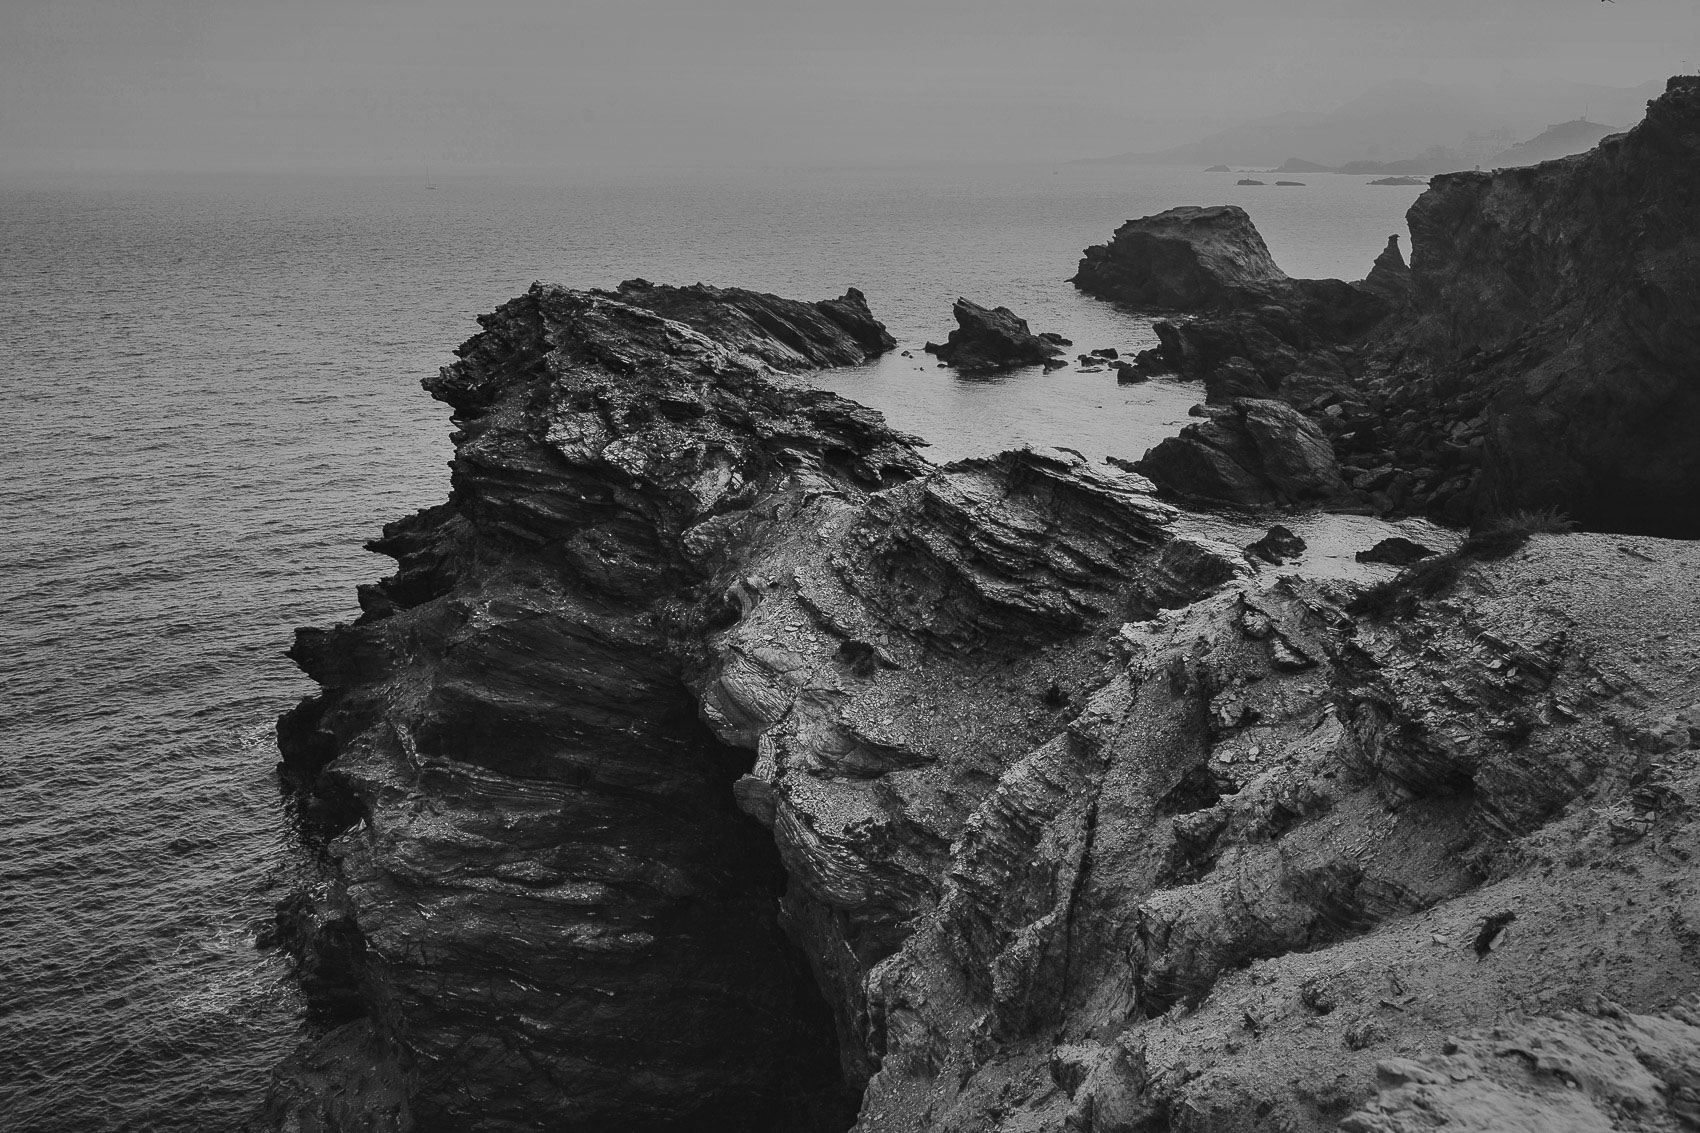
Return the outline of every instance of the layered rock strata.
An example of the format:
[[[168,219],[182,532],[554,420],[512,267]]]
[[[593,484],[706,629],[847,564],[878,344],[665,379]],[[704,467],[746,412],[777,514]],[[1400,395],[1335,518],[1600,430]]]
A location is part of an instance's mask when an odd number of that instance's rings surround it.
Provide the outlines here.
[[[500,309],[429,389],[456,408],[452,500],[385,530],[398,574],[363,592],[360,623],[301,635],[295,655],[325,689],[281,724],[287,769],[329,841],[325,886],[289,907],[287,934],[346,1021],[279,1071],[268,1120],[289,1129],[760,1128],[779,1130],[1322,1130],[1349,1116],[1387,1128],[1424,1100],[1397,1089],[1459,1068],[1425,1061],[1514,1015],[1528,1034],[1589,1027],[1608,1010],[1661,1018],[1676,1062],[1643,1085],[1680,1115],[1687,1074],[1674,999],[1700,988],[1700,885],[1691,866],[1700,793],[1700,632],[1691,623],[1694,549],[1650,539],[1542,536],[1494,561],[1453,556],[1373,592],[1276,563],[1305,544],[1176,511],[1141,476],[1091,467],[1069,453],[1019,452],[932,469],[873,413],[786,377],[805,367],[859,360],[884,342],[859,296],[813,305],[727,290],[631,284],[611,293],[540,287]],[[1516,1084],[1478,1072],[1482,1090]]]
[[[956,839],[938,903],[897,954],[872,973],[871,1041],[882,1057],[857,1128],[967,1130],[1325,1130],[1355,1110],[1387,1117],[1416,1102],[1367,1094],[1402,1059],[1450,1052],[1447,1036],[1563,1009],[1589,1010],[1602,992],[1646,1011],[1696,989],[1692,809],[1700,783],[1692,726],[1698,684],[1686,657],[1697,636],[1643,658],[1636,643],[1659,630],[1696,555],[1689,548],[1642,541],[1643,569],[1601,591],[1593,573],[1626,557],[1609,539],[1544,536],[1514,560],[1466,565],[1452,586],[1393,620],[1351,614],[1350,591],[1269,571],[1226,581],[1219,595],[1117,631],[1111,676],[1048,741],[1008,767]],[[1551,1121],[1527,1128],[1566,1128],[1561,1068],[1536,1067]],[[1700,1066],[1679,1046],[1662,1081],[1687,1089]],[[1456,1109],[1497,1080],[1479,1072],[1473,1085],[1454,1085]],[[1598,1128],[1673,1128],[1653,1114]],[[1629,601],[1659,577],[1652,603]]]
[[[292,1129],[842,1128],[846,1104],[829,1011],[774,912],[786,882],[767,834],[736,810],[731,787],[751,758],[713,735],[682,679],[681,642],[724,611],[725,593],[702,590],[722,563],[727,525],[754,502],[869,491],[919,475],[923,462],[871,412],[829,395],[770,382],[764,375],[861,361],[891,344],[857,292],[816,305],[709,287],[672,289],[633,280],[612,294],[537,287],[482,320],[485,328],[427,388],[454,408],[456,450],[451,501],[389,526],[373,548],[397,559],[397,574],[359,594],[365,614],[356,625],[301,632],[291,656],[324,688],[280,723],[285,765],[319,823],[333,830],[331,883],[286,925],[321,1002],[361,1014],[281,1073],[270,1104],[273,1121]],[[325,1049],[339,1053],[343,1079],[325,1078]]]
[[[1586,153],[1527,168],[1437,176],[1409,212],[1413,254],[1408,268],[1391,244],[1363,284],[1288,280],[1275,268],[1262,241],[1234,209],[1178,210],[1126,224],[1108,245],[1087,250],[1075,283],[1094,295],[1146,309],[1190,311],[1199,317],[1159,324],[1159,362],[1204,380],[1213,400],[1276,396],[1310,412],[1330,435],[1358,501],[1388,512],[1429,512],[1460,522],[1521,509],[1558,508],[1591,529],[1688,536],[1700,533],[1700,448],[1690,443],[1700,420],[1700,247],[1700,78],[1675,77],[1638,126]]]

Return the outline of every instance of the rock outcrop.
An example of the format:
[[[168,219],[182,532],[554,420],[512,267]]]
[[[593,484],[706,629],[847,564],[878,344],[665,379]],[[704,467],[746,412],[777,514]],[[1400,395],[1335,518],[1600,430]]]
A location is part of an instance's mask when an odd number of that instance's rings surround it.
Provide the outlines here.
[[[1110,243],[1086,249],[1073,282],[1084,291],[1143,309],[1210,310],[1251,305],[1288,282],[1243,208],[1232,206],[1185,206],[1127,222],[1116,230]]]
[[[1408,213],[1414,247],[1408,269],[1391,242],[1363,284],[1285,279],[1268,259],[1267,249],[1236,209],[1179,210],[1123,225],[1109,245],[1088,249],[1075,283],[1090,294],[1152,310],[1181,309],[1199,317],[1158,324],[1163,365],[1205,381],[1213,401],[1276,396],[1310,412],[1331,437],[1351,486],[1384,512],[1426,512],[1460,523],[1523,509],[1557,508],[1590,529],[1691,537],[1700,533],[1700,446],[1690,444],[1700,420],[1700,201],[1693,186],[1700,163],[1700,78],[1675,77],[1638,126],[1584,154],[1527,168],[1437,176]]]
[[[1165,494],[1188,504],[1239,506],[1245,508],[1304,505],[1336,500],[1348,492],[1328,441],[1317,426],[1282,401],[1238,397],[1227,411],[1185,428],[1178,436],[1162,441],[1132,467],[1152,480]]]
[[[1406,1099],[1368,1096],[1378,1064],[1444,1051],[1447,1035],[1489,1028],[1506,1015],[1580,1010],[1608,990],[1650,1013],[1696,985],[1687,919],[1677,939],[1663,927],[1700,894],[1685,862],[1695,838],[1684,809],[1698,784],[1686,754],[1658,756],[1662,804],[1634,783],[1649,759],[1636,734],[1696,692],[1691,673],[1678,679],[1618,654],[1651,624],[1618,623],[1617,594],[1590,594],[1589,571],[1615,549],[1607,539],[1542,539],[1517,565],[1480,565],[1441,600],[1394,624],[1350,618],[1326,585],[1244,578],[1189,608],[1120,630],[1114,675],[1051,740],[1008,768],[954,843],[939,902],[900,950],[872,974],[871,1035],[882,1054],[857,1129],[1324,1130],[1354,1111],[1397,1116]],[[1660,689],[1625,731],[1610,721],[1626,679]],[[1681,1047],[1645,1081],[1688,1088],[1695,1066]],[[1449,1079],[1456,1108],[1488,1096],[1497,1071]],[[1522,592],[1533,578],[1564,579],[1542,593],[1544,614]],[[1559,1093],[1556,1067],[1533,1071]],[[1678,582],[1665,558],[1666,595]]]
[[[1398,234],[1389,236],[1388,243],[1383,251],[1375,260],[1369,274],[1363,282],[1363,287],[1380,295],[1396,308],[1409,298],[1413,287],[1409,268],[1399,248]]]
[[[959,297],[952,309],[958,325],[943,344],[927,343],[923,349],[958,369],[971,372],[987,372],[1034,365],[1057,367],[1067,364],[1061,360],[1067,340],[1053,333],[1033,334],[1024,320],[1005,307],[988,308]]]
[[[1325,1130],[1354,1112],[1390,1122],[1420,1099],[1376,1093],[1378,1064],[1424,1058],[1515,1013],[1565,1027],[1601,993],[1649,1018],[1700,987],[1699,682],[1689,607],[1700,551],[1656,540],[1554,535],[1409,577],[1372,565],[1357,583],[1272,565],[1298,542],[1247,557],[1264,528],[1178,512],[1137,475],[1093,468],[1073,454],[1022,451],[933,469],[874,414],[786,375],[865,356],[882,341],[860,297],[806,305],[740,291],[631,284],[611,293],[539,287],[497,311],[428,389],[454,406],[456,455],[450,502],[390,526],[373,546],[398,560],[395,576],[362,591],[359,623],[300,634],[294,654],[323,689],[279,724],[286,772],[327,850],[325,883],[287,905],[281,926],[340,1024],[278,1072],[267,1121],[297,1130],[740,1129],[802,1130]]]
[[[683,678],[678,641],[693,619],[728,616],[724,589],[702,604],[730,531],[755,500],[792,508],[808,495],[858,495],[921,474],[924,462],[871,412],[830,395],[770,382],[764,375],[859,361],[890,343],[857,292],[817,305],[713,287],[665,288],[634,280],[612,294],[537,287],[497,311],[427,389],[454,408],[456,454],[451,501],[389,526],[372,547],[397,559],[397,575],[362,591],[358,624],[301,632],[291,655],[324,689],[279,724],[286,769],[319,825],[333,833],[334,883],[287,912],[305,969],[334,976],[307,988],[347,1017],[350,997],[359,1013],[282,1072],[270,1104],[274,1122],[289,1129],[752,1128],[842,1129],[856,1098],[843,1083],[830,1013],[775,913],[786,880],[770,838],[736,809],[731,786],[751,760],[705,727]],[[780,482],[792,486],[784,505],[768,495]]]

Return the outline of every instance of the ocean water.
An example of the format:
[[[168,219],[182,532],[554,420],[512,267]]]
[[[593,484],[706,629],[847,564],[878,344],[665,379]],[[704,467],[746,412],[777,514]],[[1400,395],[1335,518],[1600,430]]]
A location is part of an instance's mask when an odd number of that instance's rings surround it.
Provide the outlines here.
[[[259,1101],[270,1068],[305,1032],[284,964],[253,946],[274,902],[314,864],[294,838],[273,777],[275,716],[312,689],[283,656],[294,626],[351,619],[354,587],[389,570],[360,547],[387,520],[442,500],[447,489],[447,412],[417,389],[490,308],[538,279],[600,287],[630,277],[746,286],[821,299],[857,285],[911,356],[821,376],[823,384],[882,409],[898,427],[928,436],[941,461],[1034,442],[1132,458],[1179,426],[1200,391],[1176,381],[1118,388],[1112,373],[1024,372],[996,380],[958,378],[918,349],[948,332],[954,297],[1004,305],[1086,349],[1150,345],[1149,323],[1078,295],[1066,282],[1084,245],[1104,240],[1120,221],[1181,203],[1244,203],[1289,273],[1361,277],[1417,191],[1316,176],[1306,188],[1245,188],[1191,169],[1069,167],[759,171],[626,183],[542,176],[348,177],[0,177],[0,387],[8,415],[0,481],[0,1130],[27,1131],[232,1129]]]

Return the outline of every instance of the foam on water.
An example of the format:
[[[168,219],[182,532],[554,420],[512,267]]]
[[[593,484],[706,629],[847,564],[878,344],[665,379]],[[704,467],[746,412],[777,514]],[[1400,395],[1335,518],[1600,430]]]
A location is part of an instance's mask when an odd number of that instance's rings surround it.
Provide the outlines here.
[[[1063,372],[968,382],[934,366],[918,347],[947,333],[956,295],[1006,306],[1088,348],[1149,345],[1149,324],[1083,298],[1065,283],[1084,244],[1102,241],[1124,219],[1174,205],[1243,199],[1292,273],[1361,276],[1415,193],[1314,177],[1311,189],[1253,192],[1191,170],[1057,169],[771,173],[628,185],[475,177],[420,181],[377,178],[94,178],[0,182],[0,384],[8,411],[0,521],[0,952],[0,1124],[7,1131],[231,1129],[257,1103],[270,1068],[300,1037],[299,1005],[281,962],[251,946],[274,903],[313,864],[286,826],[273,774],[272,720],[311,687],[282,656],[294,626],[352,618],[354,586],[388,570],[360,548],[385,522],[446,496],[447,413],[416,388],[476,326],[472,318],[539,279],[604,287],[634,274],[669,283],[702,280],[819,299],[858,285],[914,358],[897,356],[821,379],[931,439],[941,460],[1035,442],[1132,457],[1180,423],[1197,390],[1176,382],[1117,388],[1113,375]]]

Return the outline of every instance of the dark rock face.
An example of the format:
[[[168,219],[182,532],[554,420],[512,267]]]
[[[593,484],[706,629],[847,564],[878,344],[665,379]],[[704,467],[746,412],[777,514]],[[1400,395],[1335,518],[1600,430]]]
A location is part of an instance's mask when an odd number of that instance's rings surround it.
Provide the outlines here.
[[[1584,154],[1527,168],[1438,176],[1409,212],[1414,247],[1408,268],[1392,240],[1363,284],[1283,279],[1267,261],[1267,249],[1239,216],[1189,227],[1156,217],[1124,225],[1110,245],[1089,250],[1076,284],[1093,294],[1149,309],[1182,309],[1200,317],[1158,324],[1163,364],[1205,382],[1214,402],[1245,396],[1279,397],[1315,415],[1336,448],[1347,479],[1384,513],[1424,512],[1461,523],[1519,510],[1558,508],[1589,529],[1700,536],[1700,447],[1690,443],[1700,425],[1700,217],[1694,171],[1700,159],[1700,78],[1675,77],[1640,125]]]
[[[1395,234],[1389,237],[1387,246],[1374,262],[1371,271],[1363,283],[1363,287],[1380,295],[1396,308],[1410,296],[1413,287],[1409,269],[1398,246],[1399,236]]]
[[[1307,544],[1305,540],[1283,525],[1276,524],[1271,526],[1262,538],[1247,546],[1247,553],[1272,564],[1279,565],[1288,559],[1297,558],[1307,550]]]
[[[1062,346],[1067,341],[1054,334],[1033,334],[1025,321],[1005,307],[987,308],[959,297],[952,310],[958,325],[944,344],[927,343],[924,349],[960,370],[985,372],[1031,365],[1064,365],[1058,359],[1063,353]]]
[[[854,1102],[841,1074],[829,1011],[774,914],[785,879],[767,834],[735,809],[731,785],[751,762],[699,722],[675,639],[694,616],[727,520],[774,483],[800,477],[819,491],[861,492],[919,473],[923,462],[871,412],[826,394],[778,388],[760,374],[856,361],[889,343],[857,293],[818,305],[717,288],[660,288],[637,281],[608,294],[540,287],[501,308],[428,389],[455,409],[457,451],[452,502],[389,526],[376,548],[397,557],[399,573],[360,595],[367,614],[355,625],[301,633],[291,656],[324,688],[279,726],[287,771],[313,798],[347,814],[323,921],[341,931],[295,942],[309,972],[340,971],[365,1014],[326,1039],[326,1048],[362,1050],[387,1092],[367,1109],[378,1128],[515,1129],[548,1124],[631,1129],[718,1126],[842,1129]],[[320,1057],[308,1051],[281,1079],[272,1110],[309,1128],[348,1128],[344,1083],[315,1090]]]
[[[1073,281],[1082,291],[1144,309],[1204,310],[1233,308],[1255,301],[1287,281],[1245,211],[1237,206],[1194,207],[1189,205],[1124,223],[1109,244],[1087,248]]]
[[[1436,551],[1407,538],[1395,536],[1382,540],[1367,550],[1355,553],[1358,562],[1379,563],[1402,567],[1407,566],[1435,555]]]
[[[1411,209],[1416,317],[1402,336],[1422,355],[1422,373],[1441,390],[1455,387],[1474,411],[1449,413],[1434,423],[1443,430],[1480,414],[1485,445],[1469,494],[1475,511],[1557,506],[1589,528],[1700,535],[1700,446],[1691,443],[1700,420],[1700,198],[1694,174],[1700,163],[1700,77],[1675,77],[1638,126],[1585,154],[1519,170],[1440,177]]]
[[[1151,479],[1163,492],[1188,503],[1250,507],[1312,503],[1341,497],[1348,492],[1326,438],[1315,424],[1282,401],[1242,398],[1233,401],[1231,411],[1185,428],[1180,435],[1161,442],[1133,466]]]

